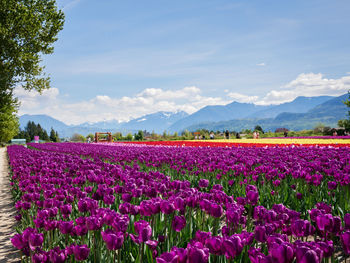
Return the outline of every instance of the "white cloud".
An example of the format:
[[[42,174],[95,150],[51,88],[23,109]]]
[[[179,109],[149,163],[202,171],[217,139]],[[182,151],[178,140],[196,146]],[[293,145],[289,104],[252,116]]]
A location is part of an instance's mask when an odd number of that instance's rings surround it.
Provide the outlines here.
[[[312,73],[304,73],[299,75],[296,79],[283,86],[278,90],[273,90],[267,93],[268,94],[256,103],[262,105],[274,104],[278,104],[291,101],[300,96],[305,96],[309,97],[326,95],[331,96],[339,96],[346,93],[350,88],[350,76],[345,76],[338,79],[330,79],[324,78],[321,73],[316,74]]]
[[[134,96],[127,97],[115,98],[105,95],[98,95],[92,99],[73,103],[68,102],[59,96],[58,89],[52,89],[47,91],[41,96],[35,92],[28,92],[20,88],[16,89],[16,94],[22,104],[19,114],[47,114],[68,124],[77,124],[88,121],[93,122],[101,120],[107,120],[116,119],[120,121],[127,121],[133,118],[159,111],[170,111],[174,112],[180,110],[192,113],[207,105],[223,105],[231,102],[218,97],[210,97],[202,96],[199,88],[193,86],[175,90],[153,89],[146,89]]]
[[[294,80],[276,90],[272,90],[262,97],[252,96],[234,92],[225,92],[225,97],[218,97],[202,96],[200,88],[194,86],[173,90],[168,90],[157,88],[146,89],[133,96],[125,96],[120,98],[116,98],[101,94],[91,99],[74,102],[69,102],[65,97],[60,94],[58,89],[54,88],[44,91],[41,95],[34,91],[30,92],[26,91],[22,88],[16,88],[15,94],[19,99],[21,103],[19,114],[47,114],[68,124],[79,124],[85,122],[96,122],[102,120],[108,120],[115,119],[121,121],[125,121],[159,111],[169,111],[173,112],[181,110],[192,113],[208,105],[224,105],[234,101],[263,105],[276,104],[291,101],[299,96],[319,96],[323,95],[338,96],[346,93],[350,88],[350,76],[346,76],[336,79],[330,79],[324,78],[322,74],[307,73],[309,74],[301,74]]]
[[[258,100],[258,96],[248,96],[243,94],[231,92],[227,95],[235,101],[245,103],[254,103]]]
[[[21,87],[17,87],[14,93],[16,97],[20,98],[21,106],[21,110],[31,110],[38,107],[51,104],[56,101],[59,94],[59,90],[57,88],[53,88],[46,90],[44,90],[41,94],[37,91],[33,91],[29,92],[24,89]]]
[[[255,64],[258,66],[265,66],[267,65],[263,62],[261,63]]]
[[[161,100],[165,100],[172,99],[170,100],[177,99],[183,99],[199,95],[201,91],[200,90],[199,88],[193,86],[191,87],[186,87],[182,89],[178,90],[170,91],[172,90],[165,90],[152,88],[146,89],[137,95],[139,97],[151,98]]]

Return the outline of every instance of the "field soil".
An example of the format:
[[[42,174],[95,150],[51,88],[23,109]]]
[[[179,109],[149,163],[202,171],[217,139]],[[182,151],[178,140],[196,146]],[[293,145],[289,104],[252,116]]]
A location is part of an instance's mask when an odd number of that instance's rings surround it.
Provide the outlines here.
[[[13,200],[11,194],[11,188],[10,183],[8,162],[6,148],[2,147],[0,149],[0,263],[11,262],[20,262],[20,256],[18,251],[12,245],[10,239],[15,233],[15,226],[16,222],[14,218],[16,211]]]

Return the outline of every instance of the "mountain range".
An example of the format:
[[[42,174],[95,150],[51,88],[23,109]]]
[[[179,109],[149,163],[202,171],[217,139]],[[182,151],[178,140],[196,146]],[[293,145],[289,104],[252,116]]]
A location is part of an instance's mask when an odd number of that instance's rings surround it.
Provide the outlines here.
[[[161,133],[166,130],[172,132],[180,132],[186,129],[190,131],[194,131],[198,129],[219,130],[232,130],[239,131],[243,129],[252,129],[257,125],[262,126],[264,130],[273,130],[280,127],[284,127],[293,130],[311,129],[318,124],[321,123],[327,126],[336,127],[338,120],[346,118],[348,108],[342,103],[348,98],[348,94],[337,97],[326,96],[310,97],[297,97],[294,101],[276,105],[263,106],[250,103],[243,103],[235,102],[225,105],[221,105],[207,106],[190,115],[183,111],[175,112],[166,112],[162,111],[136,118],[126,122],[119,122],[116,120],[104,121],[93,123],[84,123],[77,125],[68,125],[47,115],[24,115],[20,116],[20,128],[24,129],[29,120],[39,124],[49,132],[51,127],[57,131],[61,137],[69,137],[75,133],[86,135],[89,133],[102,132],[121,132],[125,134],[129,132],[134,133],[140,130],[146,130],[152,132]]]
[[[30,115],[26,114],[19,117],[20,129],[24,129],[29,121],[33,121],[40,124],[43,128],[49,132],[52,128],[58,132],[61,137],[71,137],[75,133],[86,135],[90,133],[101,132],[122,132],[124,135],[130,132],[134,133],[140,130],[145,130],[152,132],[161,133],[166,130],[174,123],[179,120],[189,115],[185,111],[172,112],[166,112],[162,111],[151,114],[145,115],[139,118],[133,119],[127,122],[119,122],[116,120],[102,121],[94,123],[90,123],[86,122],[78,125],[68,125],[47,115]]]
[[[318,97],[298,97],[291,102],[289,102],[278,105],[261,106],[250,103],[245,103],[233,102],[229,104],[220,106],[207,106],[181,120],[177,121],[173,125],[169,127],[169,131],[179,131],[198,124],[212,122],[219,122],[237,119],[273,118],[282,112],[299,113],[304,113],[316,106],[332,98],[329,96],[320,96]]]
[[[314,128],[317,125],[321,123],[324,125],[332,127],[337,127],[338,120],[347,118],[348,107],[343,102],[348,98],[348,94],[337,97],[333,97],[320,104],[315,106],[303,113],[297,112],[282,112],[273,118],[259,118],[259,112],[256,113],[254,118],[233,119],[228,121],[210,122],[204,122],[186,127],[190,132],[199,129],[205,129],[217,131],[218,130],[231,130],[240,131],[244,129],[253,129],[256,125],[260,125],[265,130],[273,131],[278,128],[284,127],[295,131]],[[305,101],[305,99],[297,99],[294,101]],[[277,112],[275,108],[273,112]]]

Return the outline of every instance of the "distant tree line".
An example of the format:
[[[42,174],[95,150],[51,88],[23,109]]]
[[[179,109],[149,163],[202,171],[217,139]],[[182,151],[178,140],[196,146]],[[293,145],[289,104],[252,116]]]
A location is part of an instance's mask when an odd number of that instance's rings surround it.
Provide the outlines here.
[[[32,121],[29,121],[23,131],[20,129],[19,133],[13,138],[20,139],[26,139],[27,143],[34,140],[34,136],[39,136],[39,139],[44,141],[59,142],[59,136],[57,132],[52,127],[49,136],[46,130],[42,128],[40,124],[36,124]]]

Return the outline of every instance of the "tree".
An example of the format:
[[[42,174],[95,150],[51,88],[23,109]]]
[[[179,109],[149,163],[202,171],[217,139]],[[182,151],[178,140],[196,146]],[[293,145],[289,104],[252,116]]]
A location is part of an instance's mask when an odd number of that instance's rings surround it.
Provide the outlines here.
[[[130,141],[132,141],[133,137],[134,136],[130,133],[128,133],[125,138],[125,140]]]
[[[121,132],[117,132],[113,134],[113,139],[119,141],[123,139],[122,133]]]
[[[264,132],[261,126],[260,125],[256,125],[254,129],[256,131],[260,131],[258,132],[264,133]]]
[[[74,133],[70,139],[71,141],[76,142],[85,142],[86,139],[83,135],[76,133],[75,134]]]
[[[144,134],[142,130],[139,130],[138,133],[137,132],[134,136],[135,140],[142,141],[144,137]]]
[[[12,138],[18,133],[19,124],[18,123],[18,117],[16,116],[17,108],[18,108],[17,104],[17,100],[13,98],[11,93],[6,91],[0,90],[0,143],[9,141]]]
[[[60,142],[60,140],[57,130],[56,133],[56,142]]]
[[[339,120],[338,123],[338,125],[339,127],[343,127],[347,132],[350,132],[350,109],[348,112],[348,119]],[[350,91],[347,93],[349,94],[349,98],[344,101],[343,103],[349,108],[350,108]]]
[[[55,132],[53,128],[51,128],[50,135],[50,141],[54,142],[58,142],[58,139],[57,132]]]
[[[36,124],[32,121],[29,121],[26,126],[24,132],[28,134],[25,138],[29,137],[31,142],[34,138],[34,136],[40,136],[38,137],[42,140],[49,141],[50,139],[48,135],[46,130],[42,128],[40,124]]]
[[[64,16],[63,12],[57,9],[56,0],[0,0],[0,97],[6,96],[6,104],[1,101],[0,122],[1,140],[4,140],[16,134],[18,130],[18,118],[15,117],[19,105],[13,95],[14,88],[19,85],[28,90],[36,90],[40,92],[45,89],[49,88],[50,80],[44,73],[44,67],[40,65],[42,55],[54,53],[52,44],[57,40],[56,36],[63,27],[64,21]]]

